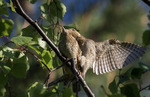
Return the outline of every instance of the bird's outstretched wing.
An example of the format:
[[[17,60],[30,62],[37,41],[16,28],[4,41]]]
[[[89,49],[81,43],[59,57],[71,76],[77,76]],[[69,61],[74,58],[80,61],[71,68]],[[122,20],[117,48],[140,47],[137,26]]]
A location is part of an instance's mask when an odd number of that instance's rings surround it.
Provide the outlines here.
[[[96,60],[94,65],[93,63],[93,72],[95,72],[97,74],[101,74],[112,71],[116,69],[120,69],[127,65],[128,64],[129,64],[135,60],[140,57],[145,53],[145,49],[140,46],[126,42],[121,42],[117,40],[111,39],[113,40],[107,40],[103,42],[97,42],[96,45]]]

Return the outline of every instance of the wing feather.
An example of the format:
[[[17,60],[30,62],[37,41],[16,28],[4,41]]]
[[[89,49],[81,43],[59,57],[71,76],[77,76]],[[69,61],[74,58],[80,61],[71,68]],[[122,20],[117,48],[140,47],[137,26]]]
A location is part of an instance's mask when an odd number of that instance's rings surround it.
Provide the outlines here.
[[[140,46],[130,43],[126,42],[121,42],[117,40],[106,40],[106,41],[98,43],[96,43],[96,48],[97,52],[95,65],[93,67],[93,72],[97,72],[95,73],[97,74],[101,73],[100,74],[112,71],[116,69],[120,69],[136,60],[136,59],[140,57],[145,53],[145,49]]]

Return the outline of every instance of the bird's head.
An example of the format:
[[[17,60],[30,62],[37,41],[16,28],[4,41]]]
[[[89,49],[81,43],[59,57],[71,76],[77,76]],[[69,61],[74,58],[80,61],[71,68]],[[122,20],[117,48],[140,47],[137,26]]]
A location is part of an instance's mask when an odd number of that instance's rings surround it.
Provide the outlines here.
[[[64,34],[69,34],[70,30],[69,32],[69,29],[65,29],[63,26],[62,29],[61,33]]]
[[[78,31],[77,32],[74,28],[66,29],[63,27],[62,33],[65,34],[70,34],[75,38],[81,37],[81,36]]]
[[[70,29],[70,33],[74,38],[78,39],[76,38],[81,37],[80,33],[73,28]]]

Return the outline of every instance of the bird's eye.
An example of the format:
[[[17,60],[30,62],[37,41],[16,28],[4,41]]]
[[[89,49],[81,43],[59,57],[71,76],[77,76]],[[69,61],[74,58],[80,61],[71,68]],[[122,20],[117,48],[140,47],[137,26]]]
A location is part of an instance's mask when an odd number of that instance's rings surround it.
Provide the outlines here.
[[[75,31],[75,29],[72,29],[72,31]]]

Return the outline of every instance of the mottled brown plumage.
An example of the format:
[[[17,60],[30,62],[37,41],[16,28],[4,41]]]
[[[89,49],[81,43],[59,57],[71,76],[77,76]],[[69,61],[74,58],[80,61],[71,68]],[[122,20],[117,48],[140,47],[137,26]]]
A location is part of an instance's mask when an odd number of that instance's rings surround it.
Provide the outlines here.
[[[82,55],[81,54],[81,51],[79,47],[78,43],[75,38],[71,35],[69,31],[71,31],[67,29],[63,29],[63,32],[61,34],[61,40],[58,46],[58,47],[60,51],[66,58],[71,59],[73,58],[74,59],[75,67],[78,68],[77,65],[78,56]],[[73,77],[73,75],[69,68],[64,65],[63,70],[64,70],[64,74],[68,76],[67,77],[71,80]]]
[[[66,37],[62,38],[62,40],[60,43],[60,45],[64,44],[63,45],[60,49],[61,52],[67,57],[76,59],[75,62],[79,68],[77,68],[84,78],[86,73],[89,68],[93,68],[93,72],[97,74],[102,74],[108,72],[110,72],[116,69],[120,69],[129,64],[135,60],[140,57],[145,53],[145,49],[140,46],[126,42],[122,42],[118,40],[113,40],[115,39],[108,40],[101,42],[94,42],[93,40],[89,39],[86,38],[81,35],[74,29],[69,29],[65,30],[67,34],[66,33]],[[66,45],[67,44],[69,45]]]

